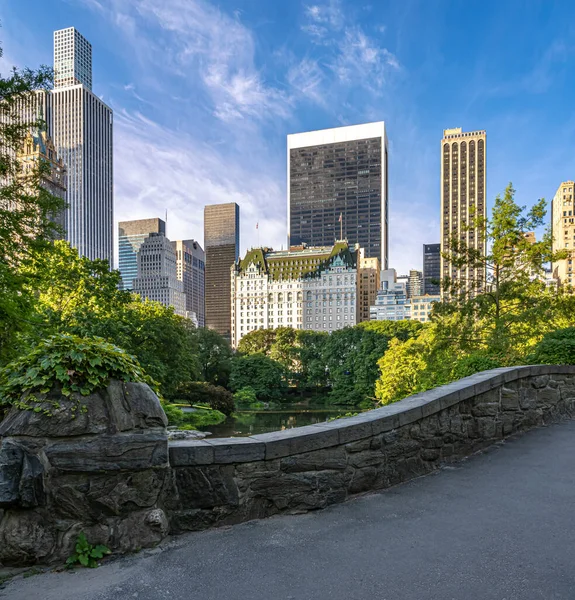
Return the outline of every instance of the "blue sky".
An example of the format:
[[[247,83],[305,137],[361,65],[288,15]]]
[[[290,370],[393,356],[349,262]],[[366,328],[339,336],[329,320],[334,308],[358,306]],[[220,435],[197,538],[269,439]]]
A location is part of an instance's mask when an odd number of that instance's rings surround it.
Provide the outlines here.
[[[8,66],[52,64],[52,30],[74,25],[93,45],[94,89],[115,111],[115,219],[120,220],[168,215],[168,236],[203,240],[203,205],[234,200],[241,206],[242,248],[259,244],[255,224],[259,221],[259,242],[279,248],[286,243],[286,134],[376,120],[386,121],[390,147],[390,265],[402,272],[421,265],[421,244],[439,241],[439,151],[443,128],[486,129],[489,202],[512,180],[520,203],[530,204],[542,196],[550,200],[562,180],[575,178],[575,3],[569,0],[417,0],[317,1],[281,0],[0,0],[0,39],[5,50],[0,69],[4,74]]]

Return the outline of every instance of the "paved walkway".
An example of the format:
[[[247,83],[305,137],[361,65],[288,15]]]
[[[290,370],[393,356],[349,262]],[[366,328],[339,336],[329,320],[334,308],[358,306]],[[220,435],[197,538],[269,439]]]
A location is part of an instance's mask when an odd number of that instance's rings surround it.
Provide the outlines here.
[[[15,600],[109,600],[115,599],[166,600],[477,600],[575,600],[575,420],[534,431],[434,475],[321,511],[298,516],[283,516],[227,528],[180,536],[164,550],[155,550],[105,564],[96,570],[44,574],[13,581],[0,591],[0,597]]]

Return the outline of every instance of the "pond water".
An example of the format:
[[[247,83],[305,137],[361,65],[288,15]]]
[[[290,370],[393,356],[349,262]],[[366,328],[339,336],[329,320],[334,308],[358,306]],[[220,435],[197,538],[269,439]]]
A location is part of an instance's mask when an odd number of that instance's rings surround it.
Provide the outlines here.
[[[283,404],[277,408],[257,410],[239,410],[218,425],[210,425],[200,429],[211,432],[211,438],[230,437],[242,437],[288,429],[324,422],[331,418],[351,412],[356,414],[360,409],[354,406],[326,406],[312,407],[299,403],[297,404]]]

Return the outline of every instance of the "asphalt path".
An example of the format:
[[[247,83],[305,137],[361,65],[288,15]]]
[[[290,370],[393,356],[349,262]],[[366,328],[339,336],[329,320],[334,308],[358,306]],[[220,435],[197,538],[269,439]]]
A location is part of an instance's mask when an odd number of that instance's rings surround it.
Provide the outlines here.
[[[160,548],[105,563],[98,569],[56,573],[50,572],[26,578],[16,578],[0,590],[0,597],[12,600],[165,600],[502,600],[575,600],[575,420],[530,432],[433,474],[382,492],[373,493],[321,511],[299,515],[288,515],[177,537]]]

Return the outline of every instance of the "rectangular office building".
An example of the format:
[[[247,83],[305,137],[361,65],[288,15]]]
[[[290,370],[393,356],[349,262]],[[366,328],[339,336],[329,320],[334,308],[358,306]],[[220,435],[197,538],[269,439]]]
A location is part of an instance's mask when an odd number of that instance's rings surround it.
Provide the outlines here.
[[[441,264],[440,243],[436,244],[423,244],[423,294],[428,295],[436,295],[440,293],[441,267],[440,262]]]
[[[165,236],[166,232],[166,226],[164,221],[159,218],[154,218],[150,219],[144,219],[121,222],[118,223],[119,243],[119,269],[122,280],[121,286],[123,290],[133,290],[133,282],[138,276],[138,262],[137,258],[139,250],[146,239],[152,234],[160,234]]]
[[[207,205],[204,210],[204,243],[206,260],[205,269],[205,318],[207,327],[215,330],[231,342],[231,268],[239,257],[239,207],[235,202],[216,205]]]
[[[287,174],[288,216],[288,247],[306,244],[310,246],[332,246],[338,239],[346,240],[352,246],[356,244],[365,249],[365,258],[380,258],[381,268],[388,268],[388,182],[387,169],[388,159],[387,140],[384,122],[363,124],[289,135],[287,139]]]

